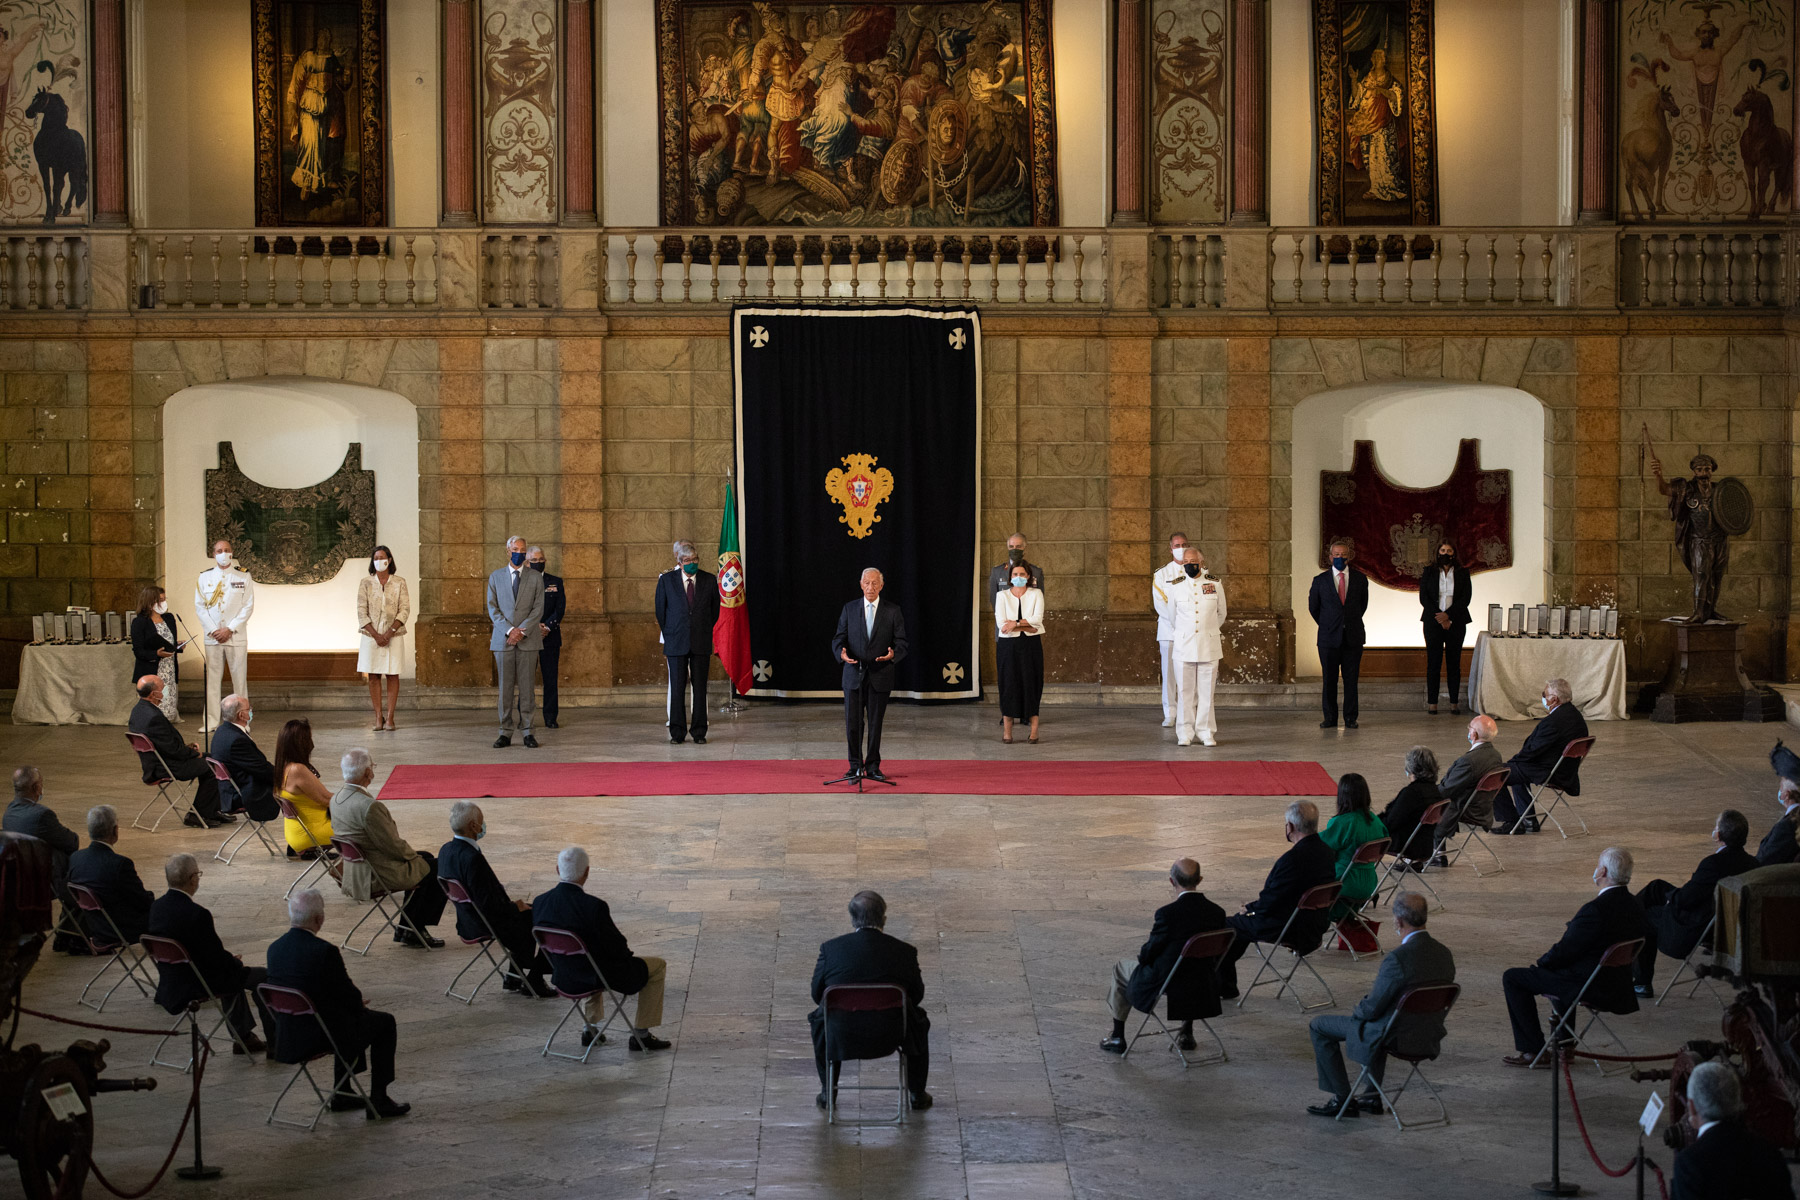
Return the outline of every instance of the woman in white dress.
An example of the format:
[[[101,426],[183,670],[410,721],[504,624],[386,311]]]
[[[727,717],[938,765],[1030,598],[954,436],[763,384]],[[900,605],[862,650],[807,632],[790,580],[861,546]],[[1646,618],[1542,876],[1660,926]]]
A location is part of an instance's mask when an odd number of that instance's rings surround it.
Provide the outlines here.
[[[387,546],[376,546],[372,555],[367,576],[359,582],[358,608],[361,636],[357,670],[365,674],[376,722],[372,731],[394,730],[404,646],[405,623],[411,612],[406,582],[395,572],[393,557]],[[383,678],[386,682],[385,708],[383,701]]]

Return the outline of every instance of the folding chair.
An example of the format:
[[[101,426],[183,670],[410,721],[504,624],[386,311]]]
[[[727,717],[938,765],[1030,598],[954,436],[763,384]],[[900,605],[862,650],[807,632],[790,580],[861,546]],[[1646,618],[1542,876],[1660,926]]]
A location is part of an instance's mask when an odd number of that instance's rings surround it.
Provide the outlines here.
[[[1340,887],[1351,871],[1358,865],[1377,865],[1383,860],[1392,840],[1384,837],[1364,843],[1357,848],[1339,880]],[[1377,958],[1385,952],[1380,950],[1378,930],[1372,922],[1364,916],[1362,910],[1367,907],[1371,895],[1345,918],[1363,929],[1377,945],[1373,953]],[[1360,961],[1360,956],[1354,944],[1347,936],[1341,939],[1349,951],[1353,961]]]
[[[181,1070],[185,1074],[194,1067],[192,1052],[185,1063],[160,1060],[160,1053],[170,1038],[181,1032],[185,1022],[192,1020],[198,1023],[198,1010],[206,1004],[219,1004],[220,1016],[209,1032],[202,1034],[202,1040],[209,1046],[221,1028],[227,1026],[228,1016],[224,1002],[215,995],[181,943],[174,939],[146,933],[139,942],[159,965],[172,968],[188,966],[207,998],[191,1002],[156,1046],[149,1065]],[[230,1034],[235,1045],[239,1041],[234,1029]]]
[[[1572,1038],[1576,1048],[1584,1047],[1589,1030],[1597,1023],[1620,1048],[1620,1053],[1626,1053],[1625,1044],[1604,1020],[1598,1007],[1585,1000],[1586,994],[1601,971],[1610,968],[1631,968],[1645,940],[1640,938],[1615,944],[1607,949],[1567,1009],[1559,1014],[1544,1045],[1533,1059],[1531,1065],[1534,1069],[1552,1044]],[[1578,1009],[1586,1007],[1589,1013],[1589,1020],[1578,1033],[1574,1031],[1573,1021]],[[1596,1060],[1596,1068],[1605,1073],[1605,1067]],[[1542,996],[1555,1004],[1556,996]]]
[[[344,948],[364,956],[368,954],[376,940],[385,929],[399,934],[402,926],[420,940],[421,947],[430,950],[430,942],[405,913],[404,901],[394,899],[411,894],[412,888],[393,891],[383,886],[375,876],[371,867],[370,909],[351,927],[340,944]],[[339,861],[346,864],[367,863],[366,858],[355,842],[335,835],[331,842]],[[368,919],[378,914],[382,917],[382,924],[360,950],[349,945],[355,934]]]
[[[1372,1074],[1368,1065],[1364,1065],[1335,1119],[1341,1121],[1366,1080],[1373,1086],[1400,1131],[1450,1124],[1442,1096],[1419,1067],[1432,1056],[1403,1053],[1390,1047],[1386,1057],[1410,1063],[1410,1070],[1400,1086],[1390,1094]],[[1424,1016],[1441,1013],[1447,1015],[1460,994],[1460,985],[1455,983],[1417,985],[1403,993],[1383,1029],[1380,1042],[1386,1043],[1396,1021],[1401,1015]],[[1424,1084],[1439,1107],[1440,1116],[1436,1119],[1407,1123],[1402,1121],[1397,1111],[1397,1102],[1415,1076]]]
[[[254,819],[245,806],[242,792],[223,764],[209,755],[205,760],[211,769],[214,777],[221,787],[229,786],[237,799],[234,808],[242,813],[242,819],[230,832],[215,854],[214,859],[230,865],[237,852],[246,846],[253,836],[259,838],[272,857],[281,858],[281,853],[271,841],[265,830],[265,823]],[[231,847],[234,841],[238,842],[237,847]]]
[[[454,978],[444,994],[470,1005],[486,982],[497,974],[504,976],[509,965],[512,973],[522,978],[525,974],[512,958],[484,913],[476,906],[458,881],[441,876],[439,878],[448,898],[460,913],[465,908],[477,915],[487,932],[486,936],[471,939],[458,934],[459,940],[466,946],[472,945],[478,947],[477,953]],[[491,968],[467,995],[457,993],[453,990],[467,972],[485,958]],[[492,953],[492,946],[499,944],[502,951],[501,959],[496,960]]]
[[[1493,801],[1506,786],[1510,777],[1510,768],[1501,767],[1484,774],[1458,814],[1459,823],[1463,812],[1478,806],[1478,801],[1486,798],[1491,813]],[[1473,824],[1460,824],[1459,829],[1464,835],[1461,842],[1447,854],[1447,866],[1454,866],[1467,851],[1472,843],[1477,843],[1494,860],[1495,869],[1490,873],[1497,874],[1504,872],[1503,864],[1484,834],[1484,830]],[[1472,864],[1477,875],[1483,875],[1478,865]]]
[[[824,1018],[825,1058],[832,1085],[826,1089],[827,1102],[826,1117],[828,1125],[839,1124],[850,1126],[905,1125],[908,1105],[905,1070],[906,996],[904,988],[894,984],[846,984],[827,987],[820,1000]],[[839,1085],[836,1078],[844,1056],[834,1053],[830,1016],[834,1013],[858,1013],[896,1011],[901,1013],[901,1035],[894,1051],[898,1066],[897,1085],[892,1088],[883,1085]],[[896,1091],[897,1107],[893,1118],[863,1118],[838,1120],[836,1094],[840,1086],[847,1090]]]
[[[372,1103],[352,1070],[354,1060],[341,1054],[330,1031],[306,994],[298,989],[265,983],[257,986],[266,1009],[290,1018],[310,1017],[317,1022],[326,1039],[327,1049],[301,1059],[294,1074],[271,1108],[265,1124],[278,1124],[312,1131],[330,1106],[332,1097],[338,1091],[337,1064],[341,1061],[345,1065],[344,1082],[350,1090],[347,1094],[356,1096],[372,1112]],[[277,1117],[276,1113],[289,1091],[304,1075],[319,1102],[310,1123]],[[333,1092],[322,1090],[310,1072],[310,1063],[326,1057],[333,1058]]]
[[[1136,1041],[1146,1035],[1148,1026],[1153,1020],[1169,1042],[1169,1047],[1180,1059],[1185,1070],[1193,1065],[1209,1065],[1228,1061],[1228,1054],[1222,1040],[1204,1016],[1196,1018],[1218,1045],[1218,1054],[1190,1059],[1181,1048],[1178,1034],[1167,1025],[1156,1011],[1157,1003],[1166,999],[1169,987],[1184,965],[1193,960],[1202,964],[1193,969],[1205,969],[1205,960],[1212,960],[1211,969],[1216,972],[1218,959],[1228,951],[1236,935],[1234,930],[1226,928],[1194,935],[1186,941],[1176,961],[1147,1011],[1139,1030],[1127,1044],[1120,1058],[1121,1063],[1127,1058]]]
[[[319,879],[323,880],[329,873],[336,856],[335,844],[320,845],[293,803],[276,791],[274,797],[282,816],[298,825],[306,835],[315,857],[305,862],[301,874],[292,882],[283,897],[289,896],[306,881],[314,870],[320,871]]]
[[[178,805],[171,794],[171,788],[179,789],[182,781],[178,781],[159,752],[146,736],[133,732],[126,732],[126,737],[133,750],[140,754],[154,754],[161,772],[160,776],[146,782],[146,786],[156,787],[157,793],[133,819],[132,826],[155,832],[164,818],[171,813],[183,821],[194,812],[189,799]],[[160,802],[166,806],[166,811],[159,811],[156,819],[149,827],[141,824],[143,817]]]
[[[1263,972],[1269,971],[1279,983],[1277,998],[1292,986],[1291,981],[1303,963],[1325,990],[1329,1000],[1319,1004],[1307,1005],[1301,1000],[1298,988],[1293,988],[1297,1004],[1302,1012],[1315,1008],[1335,1006],[1335,998],[1328,984],[1302,953],[1289,944],[1289,935],[1301,912],[1326,910],[1337,901],[1342,885],[1334,881],[1313,887],[1304,893],[1272,946],[1287,949],[1294,955],[1294,962],[1284,976],[1275,965],[1270,951],[1263,950],[1263,942],[1253,941],[1248,944],[1260,954],[1261,962],[1251,984],[1242,991],[1236,1006],[1241,1008],[1253,989],[1261,984]]]
[[[600,986],[586,991],[574,992],[565,990],[557,980],[557,973],[552,969],[552,984],[558,995],[571,1001],[571,1006],[547,1039],[540,1057],[552,1056],[571,1061],[587,1062],[595,1046],[604,1043],[605,1033],[624,1012],[625,996],[610,987],[581,937],[570,931],[552,926],[534,926],[532,931],[535,940],[544,953],[552,958],[584,958]],[[590,997],[602,993],[612,1002],[612,1012],[596,1030],[595,1035],[578,1055],[551,1050],[554,1040],[571,1016],[581,1012],[582,1002]],[[584,1013],[582,1017],[583,1029],[588,1024]]]
[[[1540,819],[1554,824],[1565,839],[1570,836],[1560,821],[1556,819],[1554,812],[1557,807],[1565,807],[1579,821],[1583,835],[1590,833],[1584,819],[1568,799],[1564,791],[1554,781],[1565,763],[1578,763],[1590,753],[1597,739],[1593,736],[1574,739],[1567,744],[1561,756],[1544,781],[1532,791],[1527,813],[1535,812],[1539,798],[1545,790],[1553,791],[1555,798],[1539,815]]]
[[[78,998],[79,1003],[100,1012],[116,990],[129,978],[143,996],[148,998],[154,991],[156,982],[149,977],[142,950],[127,940],[93,891],[86,886],[71,882],[67,885],[81,912],[96,913],[111,932],[110,937],[93,937],[79,920],[73,922],[77,932],[94,956],[107,955],[107,961],[82,990]],[[88,993],[115,964],[123,969],[123,976],[109,988],[96,1004],[88,999]]]
[[[1435,830],[1447,811],[1450,801],[1440,800],[1430,805],[1421,816],[1418,824],[1400,849],[1392,854],[1375,890],[1363,907],[1378,907],[1406,882],[1403,876],[1410,871],[1418,883],[1437,900],[1440,911],[1444,905],[1424,876],[1423,863],[1430,858],[1435,840]],[[1414,855],[1413,846],[1422,833],[1426,837],[1425,855],[1421,858]],[[1411,862],[1419,865],[1408,866]]]
[[[1716,926],[1716,912],[1692,950],[1682,958],[1677,970],[1655,1002],[1655,1006],[1660,1006],[1680,980],[1683,974],[1692,974],[1695,980],[1687,998],[1692,999],[1704,984],[1723,1009],[1727,1006],[1726,1001],[1710,978],[1699,972],[1696,960],[1698,956],[1711,954],[1710,940]]]

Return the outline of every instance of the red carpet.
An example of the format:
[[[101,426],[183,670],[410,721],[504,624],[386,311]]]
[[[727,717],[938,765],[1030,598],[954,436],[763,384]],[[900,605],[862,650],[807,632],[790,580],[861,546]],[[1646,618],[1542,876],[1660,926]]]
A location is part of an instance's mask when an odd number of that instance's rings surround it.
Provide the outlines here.
[[[1006,794],[1076,796],[1153,795],[1222,796],[1335,796],[1336,783],[1317,762],[1205,761],[1094,761],[890,760],[883,769],[899,785],[891,789],[870,785],[871,790],[921,794]],[[821,781],[843,773],[840,760],[737,760],[712,762],[599,762],[429,766],[397,765],[379,794],[383,800],[810,793],[824,791]]]

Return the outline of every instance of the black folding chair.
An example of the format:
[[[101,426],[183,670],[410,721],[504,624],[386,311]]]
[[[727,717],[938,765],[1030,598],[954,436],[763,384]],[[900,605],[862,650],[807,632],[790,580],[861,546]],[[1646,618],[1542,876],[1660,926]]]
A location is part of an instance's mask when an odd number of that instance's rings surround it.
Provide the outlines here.
[[[827,987],[820,1000],[824,1019],[825,1058],[832,1085],[827,1090],[826,1123],[856,1126],[905,1125],[908,1105],[906,1082],[906,992],[897,984],[844,984]],[[844,1054],[833,1045],[831,1018],[832,1013],[886,1012],[894,1010],[900,1011],[901,1027],[900,1038],[894,1049],[898,1068],[897,1085],[892,1088],[882,1085],[840,1085],[837,1078]],[[847,1090],[896,1091],[897,1107],[893,1118],[838,1119],[836,1094],[840,1086]]]
[[[1580,824],[1582,834],[1590,833],[1584,819],[1568,798],[1562,787],[1557,785],[1558,772],[1567,764],[1577,764],[1590,753],[1597,739],[1592,735],[1570,741],[1544,781],[1538,784],[1532,791],[1527,813],[1535,811],[1539,799],[1546,789],[1554,794],[1554,800],[1539,814],[1540,819],[1554,824],[1565,839],[1571,836],[1554,814],[1558,807],[1566,808]]]
[[[596,988],[577,992],[566,991],[557,980],[557,973],[553,968],[551,982],[558,995],[571,1001],[571,1006],[547,1039],[540,1057],[548,1056],[586,1063],[595,1046],[605,1043],[605,1033],[624,1013],[625,996],[610,987],[581,937],[571,931],[552,926],[534,926],[532,932],[538,945],[554,962],[557,958],[585,960],[600,985]],[[571,1016],[581,1012],[583,1001],[602,992],[611,1003],[612,1010],[578,1055],[553,1050],[551,1045]],[[583,1012],[582,1021],[584,1030],[590,1027]]]
[[[1710,957],[1712,952],[1711,939],[1717,923],[1716,912],[1692,950],[1682,958],[1676,971],[1655,1002],[1655,1006],[1660,1006],[1680,980],[1684,974],[1692,974],[1694,982],[1686,998],[1693,999],[1702,985],[1707,987],[1722,1009],[1728,1006],[1726,1000],[1709,976],[1698,971],[1700,957]]]
[[[111,934],[97,937],[90,934],[83,920],[73,921],[76,932],[94,956],[106,956],[107,961],[82,990],[78,998],[79,1003],[100,1012],[116,990],[129,978],[146,999],[155,991],[155,981],[150,977],[143,950],[126,939],[97,896],[90,888],[70,881],[67,885],[81,912],[96,914]],[[96,1003],[88,1000],[88,992],[116,965],[122,968],[123,974]]]
[[[225,1001],[213,993],[209,985],[181,943],[174,939],[146,933],[139,941],[160,967],[175,968],[186,966],[193,974],[205,995],[205,999],[192,1001],[156,1046],[149,1065],[177,1069],[185,1074],[194,1067],[192,1052],[185,1063],[160,1060],[160,1054],[169,1039],[180,1033],[185,1023],[191,1021],[198,1025],[198,1010],[207,1004],[218,1004],[220,1011],[219,1019],[208,1032],[202,1034],[202,1039],[209,1047],[221,1028],[227,1027],[229,1015]],[[241,1045],[236,1030],[231,1030],[232,1043]],[[245,1002],[240,994],[237,1002]]]
[[[439,879],[448,898],[459,912],[466,911],[474,913],[487,931],[486,935],[471,939],[458,932],[458,938],[466,946],[477,946],[477,952],[452,981],[444,994],[470,1005],[485,983],[497,974],[504,976],[509,965],[513,974],[523,978],[524,973],[512,958],[491,923],[458,881],[440,875]],[[457,993],[454,989],[468,971],[485,959],[491,968],[467,995]],[[500,945],[502,953],[500,960],[494,958],[492,951],[494,945]]]
[[[252,817],[246,806],[243,794],[224,764],[209,756],[205,760],[221,788],[229,786],[236,799],[234,810],[242,813],[241,821],[234,826],[214,855],[215,860],[231,865],[236,853],[248,845],[252,837],[259,838],[272,857],[281,858],[281,853],[265,831],[265,823]]]
[[[1170,1049],[1182,1062],[1184,1070],[1194,1065],[1208,1065],[1228,1061],[1228,1054],[1222,1040],[1205,1017],[1195,1017],[1218,1045],[1218,1055],[1197,1056],[1190,1060],[1181,1048],[1179,1035],[1166,1024],[1156,1010],[1158,1003],[1166,1000],[1169,988],[1185,964],[1194,963],[1190,970],[1217,970],[1218,961],[1229,949],[1236,936],[1235,930],[1228,928],[1197,934],[1188,939],[1150,1006],[1139,1029],[1126,1046],[1120,1057],[1121,1062],[1127,1058],[1136,1041],[1146,1035],[1149,1024],[1154,1020],[1162,1034],[1168,1039]]]
[[[1400,996],[1378,1039],[1378,1046],[1385,1046],[1387,1057],[1409,1063],[1410,1070],[1400,1086],[1390,1094],[1365,1064],[1334,1119],[1341,1121],[1366,1081],[1373,1086],[1400,1131],[1451,1124],[1441,1094],[1422,1071],[1419,1064],[1436,1056],[1406,1053],[1385,1045],[1391,1037],[1394,1025],[1401,1016],[1427,1016],[1440,1013],[1447,1015],[1460,994],[1460,985],[1455,983],[1415,985]],[[1415,1076],[1422,1082],[1438,1105],[1439,1118],[1408,1123],[1401,1120],[1397,1110],[1397,1102]]]
[[[1645,940],[1640,938],[1615,944],[1606,950],[1567,1009],[1558,1014],[1544,1046],[1532,1060],[1531,1066],[1535,1068],[1551,1045],[1572,1038],[1576,1049],[1584,1048],[1589,1031],[1597,1023],[1619,1048],[1621,1054],[1628,1053],[1622,1040],[1604,1020],[1599,1007],[1586,1000],[1586,995],[1602,970],[1610,968],[1631,968]],[[1573,1022],[1578,1011],[1585,1006],[1590,1018],[1579,1032],[1574,1032]],[[1605,1067],[1596,1059],[1596,1068],[1605,1074]],[[1543,995],[1554,1005],[1558,997]]]
[[[297,1019],[310,1017],[316,1021],[326,1040],[327,1048],[299,1060],[296,1070],[270,1110],[265,1124],[279,1124],[312,1131],[330,1106],[333,1095],[338,1094],[340,1081],[350,1089],[345,1094],[359,1099],[370,1113],[374,1112],[370,1098],[355,1077],[355,1060],[341,1053],[331,1032],[305,992],[294,988],[264,983],[257,987],[264,1004],[270,1012]],[[306,1079],[319,1103],[309,1123],[276,1116],[287,1094],[302,1077]],[[310,1063],[324,1057],[332,1057],[334,1088],[330,1093],[322,1089],[310,1072]],[[343,1079],[338,1079],[338,1063],[343,1063]],[[270,1041],[274,1042],[274,1031],[270,1031]]]
[[[1429,892],[1442,910],[1442,902],[1424,876],[1423,867],[1432,854],[1436,828],[1446,814],[1450,801],[1440,800],[1427,807],[1416,826],[1400,849],[1392,853],[1374,891],[1365,903],[1364,908],[1377,908],[1408,882],[1404,877],[1410,872],[1416,882]],[[1415,846],[1422,835],[1425,839],[1423,857],[1416,853]]]
[[[281,814],[286,820],[294,822],[303,832],[311,846],[312,859],[306,861],[300,874],[290,885],[283,897],[288,897],[305,883],[314,871],[318,871],[320,882],[329,874],[336,859],[336,850],[331,843],[321,845],[293,803],[275,790],[274,797]]]
[[[1493,860],[1495,869],[1490,874],[1498,874],[1504,871],[1503,863],[1485,836],[1487,830],[1463,820],[1463,814],[1478,806],[1478,802],[1486,798],[1491,813],[1493,801],[1507,785],[1512,770],[1504,766],[1485,773],[1456,817],[1462,837],[1461,841],[1446,854],[1446,866],[1454,866],[1469,849],[1472,844],[1478,844]],[[1478,877],[1484,875],[1478,864],[1471,862]]]
[[[172,813],[183,821],[193,813],[190,797],[178,805],[170,789],[180,790],[183,781],[178,781],[161,754],[146,736],[133,732],[124,734],[135,752],[154,755],[161,773],[157,778],[146,781],[146,786],[157,788],[157,794],[139,812],[133,819],[132,826],[154,832],[159,828],[161,820]],[[155,821],[147,826],[141,823],[143,818],[161,802],[166,810],[159,811]]]
[[[1357,865],[1376,865],[1383,861],[1392,839],[1384,837],[1364,843],[1357,848],[1339,880],[1340,887]],[[1375,957],[1381,957],[1384,952],[1380,950],[1378,930],[1372,921],[1363,915],[1363,911],[1373,897],[1373,893],[1356,908],[1352,910],[1339,923],[1340,928],[1344,921],[1349,921],[1367,933],[1376,944],[1376,949],[1371,952]],[[1347,936],[1340,935],[1342,942],[1349,952],[1353,961],[1358,961],[1361,957],[1353,941]]]
[[[364,956],[368,954],[382,931],[400,932],[402,926],[417,938],[421,947],[430,950],[430,941],[405,912],[404,899],[414,888],[391,890],[382,884],[370,867],[370,908],[349,930],[341,943],[342,947]],[[342,864],[368,864],[360,848],[353,840],[335,835],[331,844]],[[382,924],[360,950],[350,944],[355,934],[369,918],[378,914],[382,917]]]
[[[1341,883],[1335,881],[1316,886],[1303,893],[1271,947],[1286,949],[1295,957],[1285,976],[1275,964],[1270,950],[1265,950],[1262,941],[1251,940],[1249,945],[1257,951],[1262,961],[1250,985],[1242,990],[1236,1006],[1241,1008],[1254,988],[1263,983],[1262,976],[1266,970],[1274,976],[1269,982],[1279,982],[1277,998],[1292,988],[1297,1004],[1302,1012],[1315,1008],[1335,1006],[1335,997],[1328,984],[1308,960],[1310,952],[1302,953],[1288,941],[1295,922],[1301,913],[1328,910],[1339,898]],[[1303,963],[1325,990],[1328,1000],[1309,1006],[1302,1001],[1298,989],[1292,987],[1292,979]]]

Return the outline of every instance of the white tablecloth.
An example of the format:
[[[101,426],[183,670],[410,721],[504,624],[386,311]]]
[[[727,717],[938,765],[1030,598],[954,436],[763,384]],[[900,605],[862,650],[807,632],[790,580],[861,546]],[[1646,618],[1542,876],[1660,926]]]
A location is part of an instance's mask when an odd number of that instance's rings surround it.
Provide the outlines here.
[[[137,698],[132,689],[133,650],[129,643],[110,644],[28,645],[22,651],[19,686],[11,714],[14,724],[85,724],[125,726]]]
[[[1579,638],[1497,638],[1482,631],[1474,649],[1469,678],[1470,706],[1501,720],[1535,719],[1543,715],[1541,699],[1544,682],[1553,677],[1565,678],[1571,685],[1572,701],[1587,721],[1629,720],[1626,704],[1626,664],[1623,640]]]

